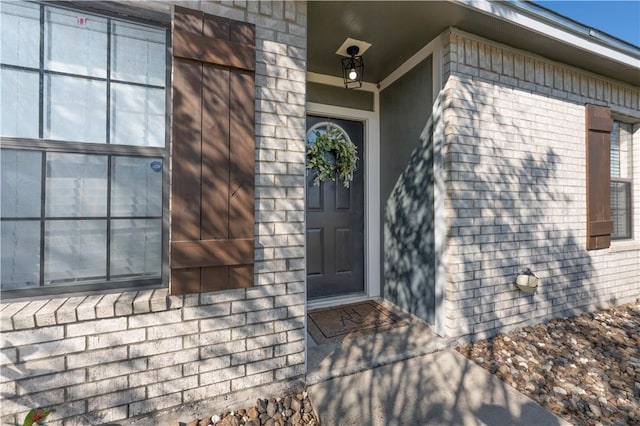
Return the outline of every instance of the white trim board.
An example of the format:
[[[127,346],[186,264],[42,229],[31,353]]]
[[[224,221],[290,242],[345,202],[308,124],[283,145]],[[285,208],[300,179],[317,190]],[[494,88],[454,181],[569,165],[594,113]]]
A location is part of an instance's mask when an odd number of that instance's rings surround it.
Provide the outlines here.
[[[337,77],[329,75],[320,74],[312,72],[306,72],[306,81],[331,86],[344,88],[344,82],[342,78]],[[378,88],[376,84],[367,82],[362,82],[363,86],[360,88],[348,89],[351,90],[356,90],[372,92],[376,92]]]
[[[428,57],[435,54],[436,52],[441,51],[441,40],[442,32],[432,40],[381,81],[379,85],[379,90],[381,91],[388,87]],[[440,92],[440,83],[439,81],[437,91],[435,86],[436,76],[441,74],[439,71],[435,73],[436,62],[434,59],[433,66],[434,72],[432,73],[434,77],[433,79],[434,83],[434,101],[435,99],[435,93]],[[441,61],[437,61],[439,66]]]
[[[363,302],[369,300],[376,299],[376,297],[370,297],[363,293],[357,293],[353,294],[350,294],[334,296],[315,300],[307,302],[307,306],[308,310],[318,309],[332,307],[354,303]]]
[[[379,297],[381,293],[381,286],[380,271],[378,267],[380,256],[380,190],[379,171],[378,167],[380,158],[379,117],[377,112],[365,111],[354,109],[314,103],[307,103],[307,114],[316,114],[322,116],[364,122],[364,143],[366,147],[364,159],[365,167],[365,293],[367,297]]]

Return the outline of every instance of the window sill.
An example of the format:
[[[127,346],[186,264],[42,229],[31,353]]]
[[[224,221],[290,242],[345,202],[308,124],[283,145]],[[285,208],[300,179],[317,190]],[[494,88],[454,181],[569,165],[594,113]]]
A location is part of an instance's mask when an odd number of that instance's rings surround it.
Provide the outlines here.
[[[640,241],[634,240],[620,240],[616,241],[612,241],[608,252],[613,253],[640,250]]]
[[[27,301],[1,302],[0,307],[0,331],[9,331],[60,325],[82,321],[117,317],[179,309],[185,304],[185,296],[169,296],[167,288],[145,290],[71,297],[43,299]]]

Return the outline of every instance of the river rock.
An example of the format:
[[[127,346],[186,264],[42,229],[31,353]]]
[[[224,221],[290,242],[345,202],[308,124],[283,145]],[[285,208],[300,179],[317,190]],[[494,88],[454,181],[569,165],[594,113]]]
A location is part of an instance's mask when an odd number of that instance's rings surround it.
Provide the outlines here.
[[[554,319],[545,324],[540,324],[460,346],[458,351],[535,400],[544,407],[572,423],[587,426],[625,424],[640,425],[640,339],[640,299],[635,303],[624,305],[595,313],[588,313],[568,319]]]
[[[565,396],[568,394],[566,390],[563,388],[558,386],[554,386],[553,389],[554,393],[559,394]]]

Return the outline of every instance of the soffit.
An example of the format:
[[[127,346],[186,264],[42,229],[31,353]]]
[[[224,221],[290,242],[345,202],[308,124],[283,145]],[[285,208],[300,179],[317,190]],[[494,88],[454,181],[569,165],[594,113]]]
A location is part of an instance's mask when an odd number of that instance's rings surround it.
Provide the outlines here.
[[[640,87],[640,58],[636,68],[554,40],[545,35],[506,21],[497,16],[480,12],[462,4],[444,1],[312,1],[308,3],[308,71],[341,77],[340,57],[334,53],[347,37],[369,42],[373,46],[364,54],[366,82],[378,83],[444,30],[453,27],[538,55],[623,81]]]

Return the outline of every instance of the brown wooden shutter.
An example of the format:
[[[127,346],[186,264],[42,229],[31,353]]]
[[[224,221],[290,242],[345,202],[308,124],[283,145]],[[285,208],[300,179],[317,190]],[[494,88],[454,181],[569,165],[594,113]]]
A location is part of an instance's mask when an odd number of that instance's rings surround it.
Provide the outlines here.
[[[613,126],[609,108],[587,104],[585,109],[586,113],[586,177],[587,199],[587,250],[606,248],[610,246],[611,236],[613,225],[611,218],[610,193],[610,137]]]
[[[172,185],[170,261],[171,273],[170,294],[178,294],[210,291],[253,286],[254,240],[254,180],[255,26],[176,6],[174,10],[172,34],[173,46],[173,70]]]

